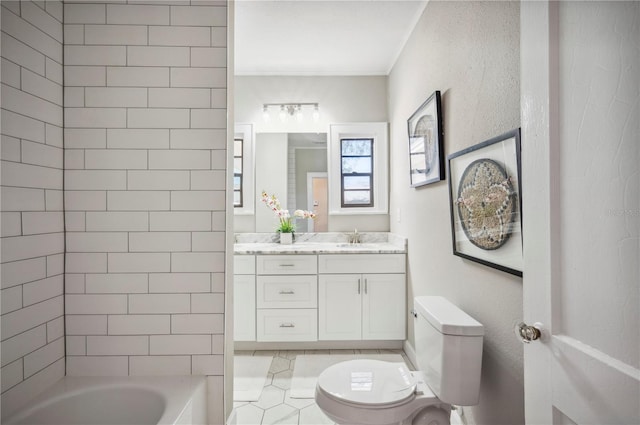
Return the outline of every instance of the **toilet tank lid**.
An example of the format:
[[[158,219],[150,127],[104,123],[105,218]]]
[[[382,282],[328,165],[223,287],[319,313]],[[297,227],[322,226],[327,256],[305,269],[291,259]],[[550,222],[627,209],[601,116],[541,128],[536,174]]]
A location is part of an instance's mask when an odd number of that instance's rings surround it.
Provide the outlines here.
[[[445,298],[440,296],[421,296],[414,299],[414,306],[418,313],[424,317],[430,324],[440,332],[447,335],[470,336],[480,336],[484,335],[484,326]]]

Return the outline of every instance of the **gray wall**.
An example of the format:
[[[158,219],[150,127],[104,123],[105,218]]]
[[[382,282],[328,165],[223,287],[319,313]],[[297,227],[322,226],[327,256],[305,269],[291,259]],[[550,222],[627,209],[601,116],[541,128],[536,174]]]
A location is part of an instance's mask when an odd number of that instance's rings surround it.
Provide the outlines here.
[[[415,189],[409,187],[406,119],[436,90],[441,90],[444,120],[445,156],[518,127],[520,122],[519,63],[519,4],[515,2],[450,2],[430,1],[391,73],[389,79],[389,109],[391,128],[391,231],[408,237],[408,302],[412,305],[414,296],[442,294],[485,325],[485,333],[480,404],[464,410],[470,424],[515,424],[524,423],[522,347],[513,334],[512,327],[522,318],[522,282],[520,278],[453,256],[450,223],[447,181]],[[413,322],[409,320],[409,345],[413,347]]]
[[[63,5],[60,1],[34,2],[2,1],[0,11],[2,15],[1,33],[2,53],[1,171],[2,243],[1,254],[2,308],[1,354],[2,362],[2,416],[6,417],[33,395],[62,377],[65,372],[63,302],[64,246],[63,203],[63,64]]]

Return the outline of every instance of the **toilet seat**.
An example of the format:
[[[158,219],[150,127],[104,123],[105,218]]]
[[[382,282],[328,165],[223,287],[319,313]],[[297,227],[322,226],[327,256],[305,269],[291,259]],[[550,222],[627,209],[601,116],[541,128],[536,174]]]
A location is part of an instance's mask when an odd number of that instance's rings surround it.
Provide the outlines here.
[[[407,403],[415,397],[416,387],[416,381],[404,363],[395,363],[376,360],[360,359],[335,364],[323,371],[318,378],[317,390],[328,398],[340,403],[356,407],[361,407],[387,409]]]

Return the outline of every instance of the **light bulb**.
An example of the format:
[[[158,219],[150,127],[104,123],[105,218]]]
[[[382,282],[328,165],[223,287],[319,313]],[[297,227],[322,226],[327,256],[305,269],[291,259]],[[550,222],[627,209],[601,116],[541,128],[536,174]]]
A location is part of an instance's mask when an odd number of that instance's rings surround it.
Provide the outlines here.
[[[296,108],[297,112],[296,113],[296,118],[298,122],[301,122],[303,120],[304,116],[302,111],[302,107],[300,105],[296,106]]]
[[[312,117],[313,115],[313,120],[316,122],[318,122],[320,117],[319,109],[318,105],[315,105]]]
[[[283,106],[282,104],[280,109],[279,116],[279,117],[282,122],[286,122],[287,117],[287,113],[285,110],[284,104]]]
[[[270,121],[270,115],[268,109],[268,108],[265,104],[263,107],[263,119],[265,123]]]

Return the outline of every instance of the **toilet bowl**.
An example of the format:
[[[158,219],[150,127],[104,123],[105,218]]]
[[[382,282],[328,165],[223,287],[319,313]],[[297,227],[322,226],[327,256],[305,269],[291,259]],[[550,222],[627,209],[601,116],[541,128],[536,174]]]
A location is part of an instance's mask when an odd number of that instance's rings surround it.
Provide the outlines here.
[[[448,425],[450,421],[451,404],[472,405],[478,403],[483,332],[483,326],[443,297],[417,297],[413,305],[416,313],[415,336],[415,346],[418,371],[410,371],[405,364],[362,359],[342,362],[329,367],[320,374],[316,388],[315,399],[320,409],[331,419],[340,425]]]

